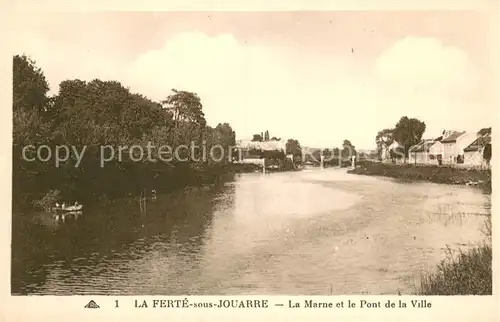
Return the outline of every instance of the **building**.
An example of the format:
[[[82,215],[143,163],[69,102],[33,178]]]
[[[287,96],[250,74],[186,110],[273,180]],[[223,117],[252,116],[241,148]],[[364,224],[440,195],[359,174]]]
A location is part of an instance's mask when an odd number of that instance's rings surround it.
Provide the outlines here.
[[[410,163],[424,164],[428,164],[441,165],[443,160],[444,146],[441,141],[442,137],[434,139],[430,139],[424,140],[415,146],[410,148],[409,155]]]
[[[450,131],[444,133],[441,142],[443,145],[443,164],[464,164],[464,149],[470,145],[477,137],[476,133],[469,132],[465,131]]]
[[[464,164],[471,166],[488,167],[492,160],[489,161],[484,159],[484,154],[485,148],[489,147],[491,150],[491,133],[479,137],[464,149]]]
[[[240,163],[251,163],[259,165],[263,165],[263,159],[267,156],[273,154],[279,154],[285,157],[286,147],[286,142],[279,140],[263,141],[263,142],[247,140],[239,140],[236,142],[237,150],[237,155],[235,155]]]
[[[408,156],[409,158],[409,163],[420,164],[441,165],[443,160],[444,146],[441,141],[442,137],[436,139],[432,139],[424,140],[410,148]]]
[[[393,162],[397,160],[398,158],[392,158],[391,151],[397,151],[398,148],[404,148],[403,145],[402,145],[396,141],[393,141],[390,145],[386,146],[382,146],[381,154],[381,158],[382,162]],[[404,156],[401,158],[398,159],[402,160],[404,159]]]

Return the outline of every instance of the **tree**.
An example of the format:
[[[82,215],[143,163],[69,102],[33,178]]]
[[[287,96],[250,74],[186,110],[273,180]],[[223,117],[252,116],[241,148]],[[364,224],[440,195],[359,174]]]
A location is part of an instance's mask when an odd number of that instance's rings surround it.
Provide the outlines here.
[[[273,136],[270,140],[273,141],[280,141],[281,139],[282,138],[278,138]]]
[[[49,87],[42,70],[36,66],[36,62],[25,55],[15,55],[13,58],[13,103],[12,107],[13,115],[13,122],[12,171],[13,205],[16,209],[21,204],[25,204],[27,199],[26,194],[39,192],[39,188],[49,184],[49,180],[39,179],[41,174],[49,172],[53,167],[48,166],[48,163],[32,162],[26,161],[22,156],[22,150],[27,144],[37,145],[50,143],[51,126],[53,122],[46,112],[49,105],[49,100],[47,96]]]
[[[48,83],[45,78],[43,71],[37,66],[35,61],[24,55],[14,55],[13,61],[13,143],[20,146],[26,144],[48,143],[47,137],[53,120],[47,114],[47,109],[49,106],[49,100],[46,95],[49,89]]]
[[[169,95],[166,99],[161,102],[164,106],[172,115],[174,143],[185,143],[190,140],[184,136],[178,136],[178,131],[180,126],[187,127],[187,132],[197,132],[198,136],[201,142],[204,127],[206,126],[205,116],[202,110],[202,104],[200,98],[196,93],[172,89],[173,94]]]
[[[492,128],[490,127],[488,128],[483,128],[476,133],[480,136],[484,136],[488,134],[491,134],[491,130]]]
[[[173,94],[170,95],[161,103],[164,104],[166,109],[172,113],[174,123],[175,122],[183,121],[188,122],[193,122],[199,124],[204,124],[206,123],[202,109],[201,101],[199,97],[196,93],[185,91],[181,91],[174,89],[172,89]]]
[[[190,183],[193,178],[212,176],[212,164],[168,161],[156,162],[145,157],[139,162],[128,157],[128,152],[123,153],[123,160],[116,154],[114,159],[102,166],[99,146],[107,145],[128,147],[140,145],[147,152],[146,143],[152,143],[156,147],[167,145],[174,148],[180,142],[200,140],[206,135],[210,146],[218,145],[229,148],[235,144],[235,133],[228,123],[220,123],[214,128],[207,126],[200,99],[196,93],[175,90],[162,102],[155,102],[142,95],[133,93],[117,81],[106,81],[95,79],[89,82],[77,79],[61,81],[58,94],[51,97],[46,96],[49,88],[42,71],[27,56],[14,56],[13,103],[13,207],[30,205],[33,197],[58,189],[65,200],[91,198],[104,194],[110,196],[125,196],[142,190],[144,186],[152,186],[156,189],[168,189]],[[51,163],[38,160],[28,161],[21,157],[22,148],[28,144],[38,146],[43,144],[53,148],[60,146],[75,147],[80,151],[86,146],[85,155],[77,167],[74,153],[70,153],[70,159],[56,167]],[[161,180],[157,180],[158,173],[162,173]]]
[[[269,141],[269,132],[266,130],[264,134],[264,141]]]
[[[252,139],[251,141],[257,142],[261,142],[263,141],[263,137],[259,134],[254,134]]]
[[[49,90],[49,86],[42,70],[36,66],[36,62],[25,55],[15,55],[13,58],[13,110],[15,111],[21,109],[30,111],[34,109],[41,114],[46,110],[47,99],[46,95]]]
[[[294,156],[301,156],[302,154],[302,149],[298,140],[292,139],[288,139],[286,143],[286,154],[291,154]]]
[[[235,132],[232,128],[228,123],[220,123],[216,126],[215,130],[218,136],[217,143],[221,145],[224,149],[225,153],[229,154],[233,148],[236,144],[236,136]]]
[[[485,161],[486,159],[487,164],[489,164],[491,160],[492,156],[492,148],[491,143],[487,143],[489,144],[485,145],[483,152],[483,157]]]
[[[425,123],[415,118],[409,118],[405,116],[400,119],[396,125],[394,130],[393,135],[394,140],[401,144],[404,149],[404,155],[406,159],[408,156],[408,152],[410,147],[420,142],[422,136],[425,131],[426,127]]]
[[[219,123],[216,127],[215,129],[221,134],[221,144],[227,147],[230,146],[234,146],[236,141],[235,139],[236,137],[235,131],[232,128],[229,123]]]
[[[319,149],[315,149],[310,152],[311,153],[306,155],[306,161],[309,161],[314,163],[318,163],[321,161],[321,157],[322,151]]]
[[[394,142],[393,135],[394,129],[383,129],[377,133],[375,140],[376,142],[378,156],[381,157],[382,152],[384,148],[388,147],[390,145]]]
[[[342,148],[341,155],[342,159],[349,159],[353,156],[356,156],[357,154],[355,148],[349,140],[344,140],[342,145],[343,149]]]

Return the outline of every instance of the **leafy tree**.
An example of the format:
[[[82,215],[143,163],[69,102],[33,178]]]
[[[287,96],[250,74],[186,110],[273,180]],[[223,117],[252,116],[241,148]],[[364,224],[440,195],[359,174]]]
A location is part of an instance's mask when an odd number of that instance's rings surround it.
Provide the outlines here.
[[[286,143],[286,152],[287,154],[291,154],[294,156],[301,156],[302,154],[302,149],[298,140],[292,139],[288,139]]]
[[[261,142],[263,141],[263,137],[259,134],[254,134],[252,139],[251,141],[257,142]]]
[[[189,131],[196,131],[201,142],[203,132],[202,131],[206,124],[205,116],[202,110],[202,105],[199,96],[195,93],[173,89],[172,90],[173,94],[169,95],[165,100],[161,102],[172,115],[173,127],[174,135],[181,125],[189,128]],[[188,141],[185,137],[175,137],[173,142],[177,143],[180,142],[185,143]]]
[[[483,128],[477,132],[478,135],[483,136],[489,134],[491,134],[491,129],[493,128],[489,127],[487,128]]]
[[[47,98],[48,86],[42,71],[27,56],[14,56],[13,105],[13,176],[14,204],[26,203],[27,196],[59,190],[63,199],[86,197],[93,195],[126,195],[148,184],[154,185],[157,190],[170,188],[174,185],[182,186],[193,179],[193,172],[202,173],[209,170],[211,165],[192,162],[163,162],[159,164],[146,160],[132,163],[125,153],[123,162],[116,159],[107,163],[105,169],[100,166],[100,145],[144,146],[150,141],[156,146],[168,144],[173,147],[177,144],[196,140],[201,141],[206,135],[209,146],[221,145],[225,148],[235,144],[235,134],[229,123],[222,123],[213,128],[207,126],[200,99],[196,93],[175,90],[162,102],[155,102],[142,95],[133,93],[117,81],[104,81],[97,79],[87,82],[78,79],[62,81],[59,85],[59,94]],[[59,145],[74,146],[80,149],[86,145],[85,156],[78,168],[73,167],[75,160],[71,159],[58,168],[49,163],[24,161],[21,156],[22,147],[27,144],[54,146]],[[161,180],[152,180],[158,177],[158,173],[164,174]],[[202,178],[209,178],[204,173]]]
[[[353,156],[356,156],[357,154],[355,148],[349,140],[344,140],[342,145],[343,149],[342,148],[341,155],[342,159],[349,159]]]
[[[377,134],[375,139],[377,148],[378,156],[381,157],[381,154],[384,148],[390,145],[394,142],[393,135],[394,129],[384,129],[380,131]]]
[[[420,142],[422,136],[425,131],[426,127],[425,123],[415,118],[409,118],[405,116],[398,121],[395,127],[393,134],[393,138],[398,142],[404,147],[404,155],[406,159],[408,156],[408,152],[410,147]]]
[[[228,154],[232,152],[233,147],[235,147],[236,143],[236,133],[228,123],[219,123],[216,127],[215,129],[217,140],[216,140],[218,144],[222,145],[227,156]]]
[[[315,163],[319,163],[321,160],[321,155],[322,151],[319,149],[315,149],[310,152],[311,153],[306,155],[306,161],[309,161]]]
[[[31,111],[34,109],[41,114],[46,110],[47,97],[46,95],[49,90],[49,86],[44,74],[40,68],[36,66],[36,62],[25,55],[15,55],[13,58],[13,110],[16,111],[21,109]]]
[[[48,132],[50,132],[51,119],[45,114],[49,105],[49,100],[46,95],[49,89],[48,83],[41,69],[37,67],[35,61],[24,55],[17,55],[13,57],[13,141],[14,145],[38,144],[47,143]]]
[[[181,91],[174,89],[172,89],[173,94],[169,95],[162,103],[165,104],[166,109],[172,113],[173,119],[174,122],[183,121],[189,122],[193,122],[199,124],[204,124],[206,123],[202,109],[202,105],[199,96],[195,93],[190,92],[186,91]]]
[[[266,130],[264,134],[264,141],[269,141],[269,132]]]
[[[222,144],[227,147],[230,146],[234,146],[236,142],[236,136],[235,132],[230,125],[231,124],[225,123],[219,123],[216,127],[215,129],[221,134],[221,144]]]
[[[46,113],[49,103],[47,95],[49,88],[48,84],[42,71],[31,58],[24,55],[15,55],[13,59],[13,132],[12,161],[13,165],[12,172],[13,204],[14,207],[19,204],[25,202],[25,193],[37,193],[38,187],[36,181],[40,173],[45,173],[50,170],[46,163],[29,162],[23,159],[21,154],[23,149],[26,145],[38,145],[50,143],[51,124],[52,120]]]
[[[483,150],[483,157],[486,161],[488,165],[489,164],[491,160],[492,156],[492,147],[490,142],[489,144],[485,145],[484,149]]]

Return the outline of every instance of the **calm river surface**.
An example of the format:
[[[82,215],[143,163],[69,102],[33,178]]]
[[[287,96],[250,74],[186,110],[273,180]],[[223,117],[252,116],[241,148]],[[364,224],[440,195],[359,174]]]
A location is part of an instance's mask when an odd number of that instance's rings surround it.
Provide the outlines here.
[[[148,215],[141,215],[137,197],[89,209],[78,220],[56,224],[43,215],[18,217],[13,224],[12,293],[17,294],[74,295],[78,294],[121,295],[230,295],[276,294],[283,295],[379,294],[413,293],[422,273],[431,270],[446,256],[447,247],[464,249],[484,241],[483,226],[491,206],[490,196],[472,188],[426,183],[401,183],[390,179],[351,175],[340,169],[317,169],[291,173],[259,174],[242,174],[218,190],[201,189],[160,197],[148,205]]]

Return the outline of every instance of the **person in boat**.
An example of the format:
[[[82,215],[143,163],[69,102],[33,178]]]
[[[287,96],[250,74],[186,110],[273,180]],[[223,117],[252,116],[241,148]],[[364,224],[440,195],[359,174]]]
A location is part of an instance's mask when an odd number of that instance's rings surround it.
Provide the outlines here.
[[[80,205],[76,200],[74,204],[73,205],[73,206],[68,207],[68,210],[74,211],[78,211],[81,210],[82,206],[83,205]]]

